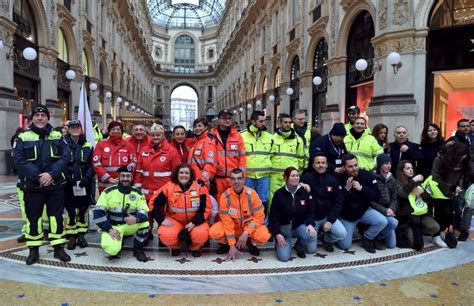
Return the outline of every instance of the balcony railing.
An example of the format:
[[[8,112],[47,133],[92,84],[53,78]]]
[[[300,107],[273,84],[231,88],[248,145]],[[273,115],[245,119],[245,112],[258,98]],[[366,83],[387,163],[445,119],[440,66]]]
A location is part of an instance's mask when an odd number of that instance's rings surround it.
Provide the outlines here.
[[[214,72],[214,66],[209,66],[204,68],[200,67],[185,67],[165,66],[160,64],[156,64],[155,67],[157,71],[162,72],[181,74],[193,74],[210,73]]]

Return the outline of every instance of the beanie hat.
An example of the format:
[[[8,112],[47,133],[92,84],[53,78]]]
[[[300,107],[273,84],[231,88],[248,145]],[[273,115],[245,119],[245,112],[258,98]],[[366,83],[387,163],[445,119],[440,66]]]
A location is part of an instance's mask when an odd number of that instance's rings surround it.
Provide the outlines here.
[[[347,132],[343,123],[339,122],[338,122],[334,124],[332,130],[331,128],[330,134],[334,136],[346,136],[347,134]]]
[[[133,168],[132,164],[127,164],[129,165],[124,165],[118,168],[117,171],[117,172],[121,173],[119,172],[132,172]]]
[[[378,173],[379,172],[382,165],[387,164],[385,163],[391,162],[391,160],[390,156],[384,153],[381,154],[379,154],[376,158],[377,168],[376,168]]]
[[[123,126],[121,122],[117,121],[111,121],[108,126],[107,129],[110,134],[110,130],[117,126],[119,126],[120,127],[122,132],[123,132]]]
[[[39,112],[45,113],[48,118],[48,120],[50,119],[50,115],[49,111],[46,106],[42,105],[36,105],[38,106],[34,107],[31,113],[31,117],[32,117],[37,113],[41,113]]]

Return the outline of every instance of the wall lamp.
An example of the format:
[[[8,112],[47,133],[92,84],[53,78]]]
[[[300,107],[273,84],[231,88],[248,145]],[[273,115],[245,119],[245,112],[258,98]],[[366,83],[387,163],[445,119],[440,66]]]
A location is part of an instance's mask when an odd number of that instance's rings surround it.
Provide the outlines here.
[[[393,70],[394,74],[397,74],[398,70],[402,67],[401,57],[399,53],[397,52],[392,52],[388,55],[387,59],[388,63],[393,67]]]
[[[8,37],[12,36],[12,46],[9,51],[6,55],[6,59],[12,61],[14,61],[21,69],[25,70],[29,69],[29,68],[33,61],[37,59],[37,52],[34,48],[30,47],[26,47],[21,53],[22,57],[26,60],[26,64],[24,64],[18,59],[18,55],[15,51],[14,42],[15,44],[15,37],[10,34],[6,37],[8,41]],[[0,40],[0,49],[4,48],[4,44],[3,40]]]
[[[364,60],[366,59],[358,59],[355,64],[355,67],[357,71],[359,71],[364,78],[370,78],[373,76],[376,71],[381,71],[383,67],[379,64],[375,64],[374,59]],[[374,65],[373,66],[370,72],[366,72],[369,65],[370,64]]]

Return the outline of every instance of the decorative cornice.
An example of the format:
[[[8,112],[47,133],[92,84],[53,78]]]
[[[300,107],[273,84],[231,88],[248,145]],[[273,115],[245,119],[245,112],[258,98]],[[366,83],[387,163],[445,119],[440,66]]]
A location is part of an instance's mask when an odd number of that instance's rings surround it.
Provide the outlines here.
[[[320,31],[324,31],[327,26],[329,20],[329,16],[326,16],[319,18],[317,21],[307,28],[307,30],[308,34],[312,37],[316,32]]]
[[[71,28],[75,25],[76,21],[76,19],[67,8],[65,8],[63,4],[58,3],[56,6],[57,14],[60,20],[61,19],[65,19],[67,22],[71,27]]]
[[[347,57],[345,56],[344,56],[336,58],[332,58],[327,61],[326,61],[328,69],[328,77],[345,74],[346,72],[346,65]]]
[[[374,47],[374,57],[379,58],[386,55],[391,52],[394,51],[401,53],[413,53],[426,52],[426,38],[428,34],[428,30],[424,29],[420,30],[411,29],[402,31],[386,33],[373,38],[372,43]]]
[[[91,33],[87,32],[89,31],[83,30],[82,32],[82,36],[83,40],[85,43],[89,43],[90,46],[94,45],[95,41],[91,34]]]

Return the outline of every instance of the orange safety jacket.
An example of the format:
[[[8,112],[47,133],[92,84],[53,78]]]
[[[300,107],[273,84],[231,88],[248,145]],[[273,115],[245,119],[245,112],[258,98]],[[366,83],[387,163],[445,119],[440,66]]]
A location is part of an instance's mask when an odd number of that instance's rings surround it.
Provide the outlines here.
[[[255,190],[244,186],[243,191],[238,195],[231,186],[221,195],[219,203],[219,213],[221,221],[223,225],[227,240],[229,245],[236,245],[236,227],[247,231],[251,235],[256,229],[264,224],[264,208],[260,199]]]
[[[217,166],[216,177],[226,178],[230,178],[230,171],[236,168],[240,168],[243,172],[245,177],[246,167],[246,156],[245,145],[241,136],[235,128],[231,128],[231,132],[229,134],[227,138],[225,148],[221,138],[218,131],[219,127],[215,127],[211,132],[217,140]]]
[[[180,164],[180,160],[178,152],[165,140],[163,140],[158,148],[154,149],[152,147],[148,147],[143,148],[142,153],[138,156],[138,160],[134,183],[136,187],[141,188],[141,191],[147,200],[153,195],[154,191],[166,184],[171,180],[172,173],[176,167]]]
[[[196,180],[202,180],[208,187],[212,179],[213,179],[217,169],[217,159],[216,140],[206,132],[196,137],[196,142],[193,148],[189,151],[188,160],[188,164],[191,166],[195,173]]]
[[[136,154],[138,157],[145,147],[151,147],[152,145],[152,137],[148,135],[144,135],[146,136],[140,141],[138,141],[133,135],[129,137],[124,140],[131,145],[134,149],[135,154]]]
[[[196,225],[202,224],[208,217],[211,211],[211,200],[206,188],[200,186],[195,180],[185,192],[177,183],[169,182],[154,193],[148,203],[151,211],[158,212],[160,209],[154,210],[154,203],[156,198],[159,197],[160,202],[166,201],[166,203],[158,203],[161,204],[165,204],[164,215],[165,218],[171,218],[177,221],[187,223],[192,222]],[[200,200],[202,195],[206,195],[205,207],[201,207],[201,202]],[[201,218],[195,218],[201,208],[203,215]]]
[[[108,180],[111,178],[118,178],[119,175],[117,171],[121,166],[132,164],[134,167],[137,162],[133,147],[124,140],[119,140],[121,141],[117,144],[112,143],[109,139],[98,142],[94,150],[93,157],[93,168],[99,180],[98,186],[102,188],[107,188],[116,184],[110,184]]]

